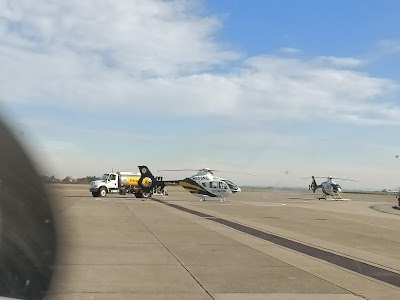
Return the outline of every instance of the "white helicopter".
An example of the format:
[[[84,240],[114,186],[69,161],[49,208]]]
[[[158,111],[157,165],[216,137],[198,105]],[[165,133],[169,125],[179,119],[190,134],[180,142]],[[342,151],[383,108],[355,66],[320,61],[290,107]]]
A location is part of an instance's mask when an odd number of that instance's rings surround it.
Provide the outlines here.
[[[330,176],[326,177],[319,177],[311,176],[312,180],[312,182],[309,186],[309,190],[312,190],[315,194],[315,191],[319,188],[321,188],[324,196],[317,199],[334,200],[340,199],[344,200],[341,196],[342,190],[341,186],[335,182],[334,183],[333,179],[337,179],[347,181],[351,181],[358,182],[358,181],[350,179],[342,178],[335,178]],[[319,185],[316,183],[315,178],[327,178],[327,180],[323,182]],[[308,178],[304,178],[302,179],[306,179]]]
[[[221,202],[226,202],[226,198],[242,190],[239,187],[231,181],[218,177],[213,174],[216,170],[212,170],[208,168],[204,168],[199,170],[186,169],[176,170],[161,170],[158,172],[165,171],[198,171],[196,175],[180,180],[156,181],[156,180],[150,171],[147,166],[139,166],[141,177],[138,182],[139,185],[144,192],[150,191],[155,187],[171,185],[177,185],[181,186],[195,196],[200,197],[200,201],[204,201],[206,197],[221,198]]]

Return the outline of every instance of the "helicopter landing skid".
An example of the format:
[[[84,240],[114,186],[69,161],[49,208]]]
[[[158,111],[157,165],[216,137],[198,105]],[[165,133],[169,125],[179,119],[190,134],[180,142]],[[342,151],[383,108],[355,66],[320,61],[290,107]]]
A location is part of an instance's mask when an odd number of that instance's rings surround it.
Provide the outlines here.
[[[228,201],[231,202],[231,201],[229,198],[227,201],[227,197],[221,197],[220,202],[223,203]],[[201,202],[205,201],[206,199],[206,197],[200,197],[199,200]]]
[[[325,195],[322,197],[318,198],[318,200],[325,199],[323,200],[339,201],[349,201],[352,199],[345,199],[340,196],[342,195]]]

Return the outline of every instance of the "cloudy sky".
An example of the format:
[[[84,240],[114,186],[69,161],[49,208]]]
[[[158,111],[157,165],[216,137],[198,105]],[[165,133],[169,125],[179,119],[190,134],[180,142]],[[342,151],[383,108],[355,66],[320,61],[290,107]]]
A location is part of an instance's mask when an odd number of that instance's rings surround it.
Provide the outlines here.
[[[308,186],[309,182],[299,178],[313,175],[347,177],[361,182],[341,184],[346,187],[364,189],[398,188],[400,184],[400,161],[393,157],[400,152],[400,40],[399,1],[354,1],[217,0],[124,0],[16,1],[0,0],[0,111],[26,146],[42,172],[56,177],[98,175],[111,170],[136,171],[138,164],[146,164],[154,171],[165,168],[200,168],[205,167],[255,174],[251,176],[225,173],[219,174],[243,185]],[[169,179],[190,174],[168,174]]]

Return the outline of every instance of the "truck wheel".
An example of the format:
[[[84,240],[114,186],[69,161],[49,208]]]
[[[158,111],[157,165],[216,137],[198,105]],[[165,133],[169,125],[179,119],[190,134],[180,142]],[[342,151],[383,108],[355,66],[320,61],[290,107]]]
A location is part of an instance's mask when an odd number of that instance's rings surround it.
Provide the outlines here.
[[[107,195],[107,191],[105,187],[101,187],[99,191],[99,196],[101,197],[105,197]]]
[[[141,193],[143,194],[143,198],[148,198],[152,196],[152,194],[150,193]]]
[[[99,197],[99,192],[92,192],[92,196],[95,197]]]
[[[143,193],[141,192],[135,192],[135,197],[138,198],[143,198]]]

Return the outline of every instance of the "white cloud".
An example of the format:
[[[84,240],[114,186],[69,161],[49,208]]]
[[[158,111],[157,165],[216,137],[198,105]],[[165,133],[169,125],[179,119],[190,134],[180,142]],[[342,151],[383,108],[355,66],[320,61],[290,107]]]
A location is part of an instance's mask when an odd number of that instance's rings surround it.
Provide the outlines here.
[[[75,139],[70,121],[46,111],[48,107],[66,108],[78,115],[115,116],[114,120],[141,115],[183,117],[211,117],[225,126],[214,128],[213,134],[205,133],[207,139],[200,135],[200,144],[206,148],[224,150],[237,156],[235,169],[245,166],[247,161],[253,161],[254,172],[261,176],[266,171],[254,157],[252,149],[271,147],[279,154],[279,149],[301,147],[301,137],[283,136],[261,126],[266,123],[273,124],[277,121],[295,120],[332,121],[366,125],[399,124],[400,105],[394,100],[398,93],[398,83],[390,79],[378,78],[356,70],[364,61],[351,57],[318,56],[307,59],[294,56],[301,50],[293,48],[280,48],[281,55],[262,55],[244,58],[242,54],[218,41],[215,35],[222,24],[218,18],[201,12],[203,2],[182,0],[170,1],[145,0],[31,1],[0,1],[0,100],[14,109],[36,104],[44,108],[40,115],[25,116],[19,121],[42,136],[42,143],[37,149],[38,159],[48,161],[65,175],[84,176],[90,171],[102,173],[105,166],[97,164],[102,154],[89,155],[80,143],[82,136],[93,136],[93,128],[77,127],[80,137]],[[205,157],[197,154],[199,141],[194,138],[187,138],[169,152],[178,151],[179,145],[189,148],[191,144],[196,155],[184,159],[188,167],[198,161],[212,167],[215,160],[228,159],[220,166],[228,168],[234,163],[223,153]],[[120,135],[104,127],[102,131],[110,140],[125,141],[127,148],[139,140],[147,145],[158,141],[148,141],[149,137],[143,132],[133,130],[131,141],[122,130]],[[126,166],[126,159],[107,156],[107,160],[114,168]],[[159,145],[167,145],[175,131],[166,126]],[[399,41],[382,41],[381,47],[398,52]],[[265,180],[274,179],[274,172],[282,172],[276,166]],[[139,151],[146,158],[147,148]],[[249,158],[244,158],[240,153],[246,153]],[[226,127],[236,127],[229,132]],[[39,144],[33,136],[32,143]]]
[[[2,56],[2,71],[0,75],[4,87],[0,93],[2,99],[22,104],[27,102],[44,103],[48,105],[66,106],[96,112],[107,111],[111,103],[116,108],[136,107],[135,109],[152,110],[153,113],[191,115],[252,116],[252,120],[285,118],[305,119],[310,117],[340,119],[347,121],[355,120],[360,118],[367,119],[372,111],[380,122],[399,124],[398,118],[387,111],[400,108],[388,101],[398,86],[390,80],[371,77],[366,74],[340,68],[329,67],[324,64],[318,65],[315,60],[307,61],[269,56],[252,57],[246,60],[239,70],[222,74],[202,73],[183,76],[168,76],[152,78],[134,78],[119,70],[107,70],[91,63],[75,54],[59,52],[53,56],[15,51]]]
[[[320,56],[315,59],[315,61],[319,64],[325,64],[329,67],[336,67],[341,68],[339,67],[349,68],[358,67],[365,63],[362,60],[350,57],[344,57],[324,56]]]
[[[246,61],[247,69],[240,74],[240,80],[243,92],[247,101],[240,102],[254,108],[255,115],[263,115],[267,118],[281,118],[296,119],[319,118],[343,121],[343,116],[354,116],[362,118],[368,118],[371,111],[383,122],[394,123],[400,123],[394,118],[387,118],[386,109],[379,100],[385,102],[385,97],[391,97],[398,85],[390,80],[370,77],[366,74],[350,70],[328,67],[324,64],[318,65],[315,60],[307,61],[296,59],[287,59],[269,56],[252,57]],[[396,108],[394,104],[387,104],[387,107]]]
[[[379,41],[378,46],[379,50],[381,53],[386,55],[391,54],[400,53],[400,40],[396,39],[387,39]]]
[[[271,56],[258,56],[240,60],[237,52],[225,48],[213,37],[220,25],[217,18],[195,13],[201,2],[144,0],[128,1],[75,1],[62,2],[34,1],[0,2],[1,19],[0,58],[2,88],[0,98],[7,102],[20,103],[41,103],[45,105],[64,106],[88,112],[108,112],[111,104],[113,108],[125,110],[129,107],[165,114],[251,117],[252,122],[281,119],[329,118],[347,122],[400,124],[398,118],[387,111],[398,110],[398,106],[387,101],[396,90],[397,84],[391,80],[371,77],[367,74],[348,69],[359,66],[363,61],[349,57],[317,57],[309,60]],[[218,73],[211,68],[216,65],[221,65],[236,59],[237,68]]]
[[[237,53],[227,50],[213,40],[213,35],[220,25],[217,18],[197,14],[198,1],[124,0],[120,1],[100,0],[56,2],[42,1],[23,1],[13,2],[2,0],[0,5],[3,42],[10,48],[23,47],[43,56],[35,57],[41,59],[50,58],[49,63],[60,58],[66,65],[77,60],[76,56],[92,71],[97,71],[90,68],[94,64],[114,65],[130,76],[152,75],[150,76],[171,75],[193,71],[205,70],[214,65],[237,58]]]
[[[297,54],[301,52],[301,50],[296,48],[287,47],[283,47],[279,49],[281,53],[293,55],[293,54]]]

